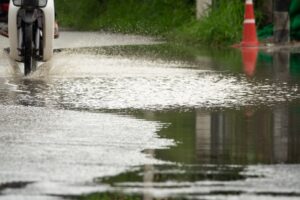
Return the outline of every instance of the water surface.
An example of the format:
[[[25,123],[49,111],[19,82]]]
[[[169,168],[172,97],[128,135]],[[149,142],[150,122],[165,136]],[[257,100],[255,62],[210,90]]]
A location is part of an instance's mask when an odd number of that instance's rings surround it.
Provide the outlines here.
[[[37,71],[28,77],[24,78],[19,68],[2,53],[0,60],[0,125],[1,166],[0,171],[0,199],[101,199],[105,198],[126,199],[151,199],[155,198],[176,199],[298,199],[300,195],[300,148],[300,130],[299,55],[298,50],[267,53],[242,51],[231,49],[222,50],[194,49],[164,44],[156,45],[140,45],[105,47],[98,46],[115,45],[102,37],[120,37],[118,45],[152,43],[150,38],[125,37],[123,42],[122,36],[103,35],[94,46],[88,41],[79,41],[73,46],[65,39],[66,46],[55,53],[52,61],[41,65]],[[68,33],[77,38],[82,33]],[[98,37],[98,34],[90,33],[90,37]]]

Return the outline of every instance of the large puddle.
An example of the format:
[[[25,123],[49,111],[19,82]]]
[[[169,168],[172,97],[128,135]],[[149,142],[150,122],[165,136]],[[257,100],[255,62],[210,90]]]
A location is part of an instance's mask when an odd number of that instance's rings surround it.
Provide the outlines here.
[[[38,70],[28,77],[24,78],[20,69],[2,53],[0,60],[0,145],[2,150],[0,154],[1,163],[0,170],[0,199],[101,199],[111,197],[118,199],[152,199],[157,198],[188,199],[298,199],[300,195],[300,148],[300,121],[299,62],[297,50],[293,52],[285,51],[270,53],[252,53],[233,50],[220,51],[196,50],[163,44],[147,46],[157,41],[144,37],[102,34],[88,33],[86,41],[75,40],[83,33],[67,33],[66,38],[57,51],[52,61],[41,65]],[[98,47],[120,45],[113,47]],[[248,58],[255,57],[255,61]]]
[[[3,96],[2,100],[9,96],[14,96],[12,100],[3,100],[7,103],[15,102],[18,103],[25,102],[31,105],[44,105],[74,109],[104,110],[107,109],[137,109],[156,110],[186,108],[214,108],[237,107],[255,105],[273,105],[277,103],[291,101],[300,97],[298,84],[290,85],[286,82],[275,82],[268,79],[256,81],[250,80],[245,75],[238,75],[227,72],[189,68],[184,63],[158,62],[141,59],[132,59],[114,56],[94,55],[89,55],[78,53],[70,53],[66,52],[57,54],[52,62],[41,66],[39,70],[26,79],[19,77],[15,77],[6,79],[6,84],[8,88],[15,87],[16,90],[7,90],[8,94],[2,92]]]
[[[14,194],[19,193],[32,195],[32,192],[39,194],[65,194],[65,190],[70,191],[74,194],[79,194],[85,192],[95,191],[96,186],[84,185],[90,182],[95,178],[110,175],[114,175],[127,170],[134,166],[138,166],[146,164],[163,163],[163,162],[141,152],[148,149],[166,148],[174,143],[170,140],[164,139],[159,139],[156,133],[162,126],[162,124],[135,119],[124,116],[116,116],[108,114],[83,113],[79,112],[57,110],[42,108],[15,106],[0,106],[1,114],[0,145],[1,149],[0,155],[2,163],[0,167],[0,177],[1,183],[16,183],[20,182],[34,184],[29,189],[17,191],[2,191],[2,194]]]

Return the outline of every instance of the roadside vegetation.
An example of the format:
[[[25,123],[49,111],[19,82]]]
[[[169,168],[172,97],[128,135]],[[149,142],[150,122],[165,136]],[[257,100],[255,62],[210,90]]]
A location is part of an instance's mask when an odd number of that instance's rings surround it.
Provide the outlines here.
[[[218,1],[210,8],[208,13],[200,20],[195,20],[195,0],[121,0],[88,0],[62,0],[56,2],[56,6],[58,15],[58,19],[61,26],[82,30],[101,30],[113,32],[129,33],[149,35],[160,36],[172,42],[197,45],[202,44],[217,46],[233,44],[239,41],[241,37],[244,5],[244,1],[238,0],[226,0]]]
[[[155,35],[165,33],[188,22],[192,16],[193,10],[192,3],[186,3],[186,0],[116,0],[89,0],[88,2],[85,0],[64,0],[62,1],[56,1],[56,6],[58,14],[58,18],[62,26],[70,27],[82,30],[103,30],[116,32],[146,34]]]
[[[243,3],[239,0],[234,0],[228,1],[224,0],[226,1],[221,1],[218,5],[212,8],[207,15],[203,16],[201,20],[191,19],[188,23],[184,24],[180,27],[168,34],[170,39],[178,42],[182,42],[190,44],[203,44],[216,46],[221,45],[229,45],[238,42],[241,38],[243,18],[244,7]]]

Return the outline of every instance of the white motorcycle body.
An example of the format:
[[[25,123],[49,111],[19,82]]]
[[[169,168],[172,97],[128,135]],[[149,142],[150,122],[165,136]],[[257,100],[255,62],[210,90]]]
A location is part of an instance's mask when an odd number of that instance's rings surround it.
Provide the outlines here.
[[[41,9],[44,15],[43,29],[42,31],[43,39],[42,43],[43,51],[43,55],[41,59],[43,61],[47,61],[51,59],[53,55],[54,28],[55,24],[55,19],[54,0],[48,0],[47,6],[39,9]],[[20,7],[16,7],[13,3],[12,0],[10,0],[8,20],[8,30],[10,49],[10,57],[15,60],[20,62],[24,59],[20,56],[20,51],[22,43],[22,31],[18,26],[17,20]]]

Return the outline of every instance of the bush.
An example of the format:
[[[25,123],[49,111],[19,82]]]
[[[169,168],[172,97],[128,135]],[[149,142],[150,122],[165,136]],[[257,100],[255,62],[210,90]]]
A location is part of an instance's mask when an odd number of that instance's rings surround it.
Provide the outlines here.
[[[213,45],[232,44],[236,42],[241,40],[242,31],[243,23],[244,7],[244,3],[239,0],[233,0],[231,1],[220,1],[219,5],[213,9],[211,9],[207,16],[204,16],[200,21],[193,20],[176,31],[171,33],[170,37],[172,40],[188,42],[189,43],[197,43]]]
[[[197,44],[220,45],[233,44],[241,40],[245,0],[215,0],[212,8],[210,8],[208,15],[199,20],[195,20],[195,0],[87,0],[57,0],[56,5],[58,12],[58,16],[61,26],[73,28],[81,30],[102,30],[115,32],[156,35],[164,36],[171,41],[182,42],[190,44]],[[258,19],[261,20],[261,13],[257,12]]]
[[[56,2],[59,20],[63,27],[64,26],[80,29],[107,30],[117,32],[151,34],[160,34],[180,26],[190,20],[194,8],[193,3],[189,3],[189,0],[109,0],[89,0],[88,2],[85,0],[61,0]]]
[[[75,0],[77,1],[71,0],[58,0],[54,2],[56,3],[55,4],[58,16],[58,20],[61,26],[79,29],[84,29],[86,30],[95,28],[93,26],[95,20],[98,18],[101,11],[102,6],[100,1],[98,0]]]

